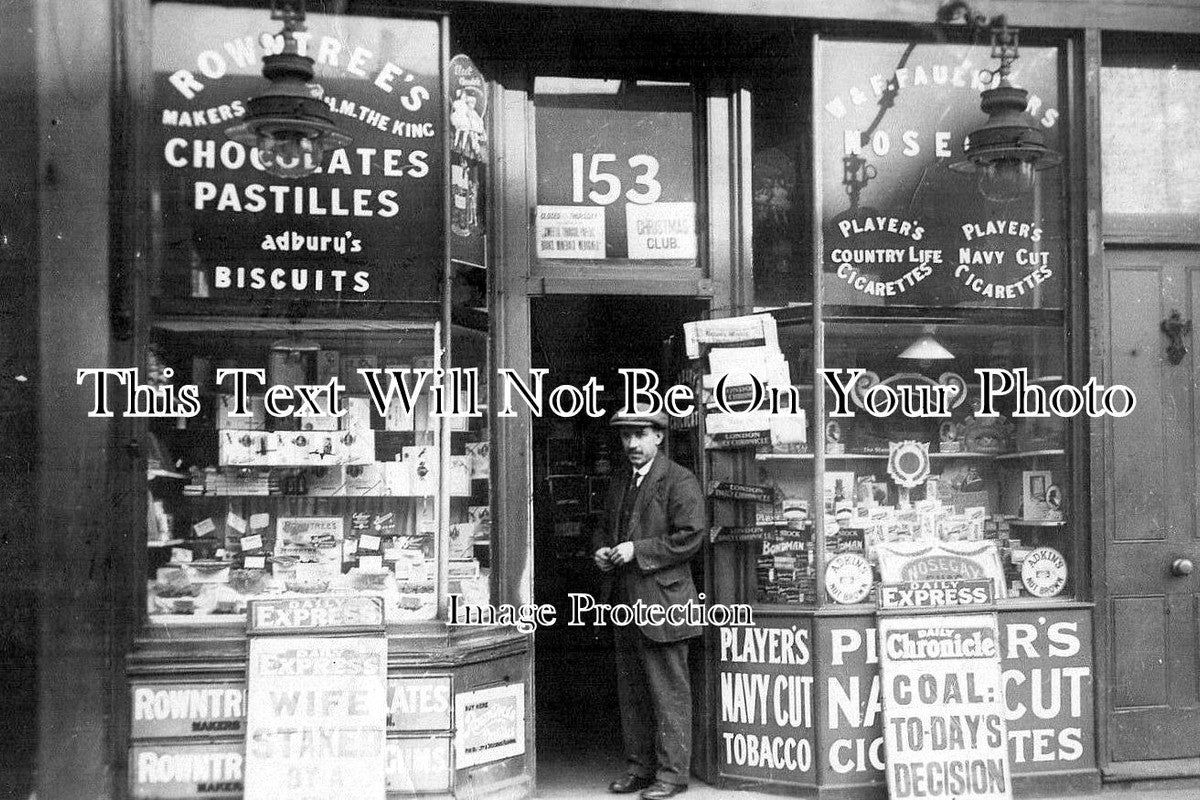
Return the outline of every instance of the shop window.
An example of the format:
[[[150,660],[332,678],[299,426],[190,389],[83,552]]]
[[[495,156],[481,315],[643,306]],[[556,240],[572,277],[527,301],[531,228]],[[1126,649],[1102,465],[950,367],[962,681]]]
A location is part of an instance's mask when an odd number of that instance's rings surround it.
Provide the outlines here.
[[[1200,177],[1195,169],[1197,141],[1192,123],[1200,114],[1200,60],[1196,55],[1195,42],[1170,36],[1140,37],[1106,36],[1101,75],[1101,150],[1103,166],[1103,200],[1106,234],[1184,235],[1194,239],[1200,230]]]
[[[491,558],[490,430],[487,421],[489,325],[481,184],[487,161],[486,84],[461,58],[451,64],[454,118],[443,119],[441,23],[435,19],[388,19],[309,13],[307,40],[328,109],[352,143],[325,155],[318,174],[287,180],[265,173],[249,147],[230,140],[223,131],[245,112],[245,98],[262,90],[260,34],[279,30],[262,9],[213,8],[166,3],[155,4],[155,107],[150,126],[154,263],[147,285],[147,349],[142,371],[152,385],[197,388],[198,414],[149,419],[146,609],[152,624],[197,625],[239,620],[254,597],[366,592],[384,597],[389,624],[433,620],[450,592],[477,604],[489,600]],[[405,370],[411,403],[389,389],[395,376],[386,370]],[[444,230],[443,215],[453,187],[452,230]],[[306,399],[296,393],[267,387],[313,386]],[[222,370],[247,370],[244,388]],[[442,145],[451,136],[451,165],[443,164]],[[453,265],[444,261],[447,236],[452,238]]]
[[[766,172],[786,166],[787,114],[771,101],[755,105],[755,174],[766,208],[755,210],[755,304],[774,317],[792,388],[803,395],[812,418],[806,443],[789,449],[759,447],[753,458],[757,484],[774,490],[775,508],[759,508],[755,541],[737,543],[757,602],[773,605],[851,605],[872,602],[880,583],[900,581],[881,570],[880,550],[944,549],[976,559],[1003,603],[1073,598],[1086,589],[1075,580],[1084,554],[1071,451],[1080,391],[1056,388],[1078,375],[1067,354],[1073,301],[1064,167],[1037,172],[1028,190],[1003,196],[948,167],[962,157],[966,135],[984,124],[979,95],[993,80],[978,71],[995,67],[986,44],[940,40],[910,43],[829,39],[817,43],[816,164],[801,167],[814,173],[822,246],[815,251],[816,270],[795,269],[781,284],[771,285],[759,242],[779,241],[791,253],[804,249],[770,217]],[[1066,156],[1062,50],[1055,46],[1022,43],[1013,81],[1030,92],[1026,119],[1044,133],[1049,147]],[[871,409],[871,400],[888,396],[948,399],[945,414],[927,404]],[[1039,398],[1056,398],[1069,416],[1029,416]],[[845,388],[837,391],[823,375],[837,369]]]
[[[949,166],[963,157],[965,138],[988,119],[980,110],[980,92],[996,82],[986,71],[997,67],[987,43],[874,42],[823,40],[818,51],[819,73],[818,124],[824,302],[835,305],[1055,309],[1063,307],[1067,272],[1065,180],[1063,168],[1035,172],[1032,190],[1006,194],[984,185],[983,178],[955,173]],[[1049,147],[1061,154],[1066,143],[1058,49],[1022,42],[1013,82],[1028,91],[1027,122],[1043,134]]]
[[[751,175],[753,198],[753,271],[754,305],[760,309],[811,305],[812,299],[812,266],[811,181],[810,85],[806,72],[793,65],[789,68],[781,65],[759,78],[753,86],[752,140],[753,144]]]

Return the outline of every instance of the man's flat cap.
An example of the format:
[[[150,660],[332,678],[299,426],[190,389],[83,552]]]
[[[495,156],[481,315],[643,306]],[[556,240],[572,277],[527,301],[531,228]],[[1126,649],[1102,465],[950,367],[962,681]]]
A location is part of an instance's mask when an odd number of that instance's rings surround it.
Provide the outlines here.
[[[620,410],[613,414],[610,420],[610,425],[614,427],[642,427],[649,426],[665,431],[668,427],[669,422],[667,413],[661,410],[654,414],[644,411],[630,411]]]

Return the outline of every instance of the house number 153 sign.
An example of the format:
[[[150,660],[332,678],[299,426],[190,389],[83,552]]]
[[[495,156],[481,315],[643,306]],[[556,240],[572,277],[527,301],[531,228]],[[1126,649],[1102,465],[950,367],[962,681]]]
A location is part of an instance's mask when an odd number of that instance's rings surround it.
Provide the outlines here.
[[[662,194],[662,185],[656,178],[660,168],[659,159],[647,154],[635,154],[627,160],[631,170],[645,170],[632,179],[637,186],[625,191],[625,197],[630,203],[647,204],[656,202]],[[598,205],[609,205],[620,199],[622,184],[616,175],[601,171],[601,167],[608,162],[617,162],[616,154],[607,153],[591,155],[587,179],[592,186],[602,185],[607,188],[603,193],[594,190],[587,192],[587,200]],[[584,165],[585,157],[584,153],[573,153],[572,158],[572,169],[573,203],[583,203],[585,199]]]
[[[697,253],[694,192],[693,93],[689,86],[638,86],[614,94],[539,94],[535,100],[538,186],[534,249],[540,260],[695,260]]]

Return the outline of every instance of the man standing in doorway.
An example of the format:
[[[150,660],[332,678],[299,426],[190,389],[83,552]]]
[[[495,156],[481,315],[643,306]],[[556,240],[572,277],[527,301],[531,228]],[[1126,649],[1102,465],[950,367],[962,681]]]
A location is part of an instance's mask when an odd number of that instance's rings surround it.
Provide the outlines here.
[[[702,545],[705,527],[703,495],[695,475],[660,452],[668,422],[666,413],[648,414],[621,411],[609,423],[617,429],[630,467],[615,473],[605,502],[605,519],[594,534],[594,564],[606,574],[601,601],[664,607],[699,600],[688,563]],[[663,800],[686,790],[690,772],[692,707],[688,662],[688,640],[701,632],[696,625],[614,626],[619,704],[628,771],[609,785],[611,793],[640,792],[644,800]]]

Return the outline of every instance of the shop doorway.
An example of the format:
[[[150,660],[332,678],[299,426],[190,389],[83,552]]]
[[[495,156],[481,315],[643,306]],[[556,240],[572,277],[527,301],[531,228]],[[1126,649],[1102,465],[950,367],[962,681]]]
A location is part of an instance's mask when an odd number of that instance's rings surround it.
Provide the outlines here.
[[[553,604],[558,608],[557,625],[539,629],[536,635],[536,730],[539,796],[564,797],[600,791],[624,769],[620,732],[611,629],[568,626],[571,593],[597,593],[601,578],[591,561],[591,532],[600,515],[609,474],[622,466],[624,457],[607,418],[562,418],[548,413],[534,420],[533,435],[535,602]],[[664,387],[680,381],[679,372],[685,362],[682,352],[682,323],[702,317],[704,305],[691,298],[597,295],[574,296],[562,295],[534,299],[531,304],[531,366],[548,369],[546,392],[567,382],[581,387],[593,375],[605,388],[599,403],[610,414],[621,406],[621,368],[653,369]],[[696,472],[694,436],[681,430],[667,438],[668,456]],[[701,648],[697,639],[692,648],[694,696],[699,678]],[[703,587],[702,557],[694,559],[698,587]],[[693,752],[702,752],[698,739]]]
[[[1136,413],[1109,424],[1107,463],[1111,491],[1105,491],[1106,528],[1104,589],[1110,683],[1107,736],[1111,778],[1200,775],[1200,552],[1198,450],[1200,363],[1188,334],[1175,337],[1188,351],[1169,349],[1173,314],[1182,322],[1196,319],[1200,308],[1200,271],[1193,252],[1109,249],[1105,254],[1109,303],[1107,323],[1112,382],[1132,387],[1138,401]]]

